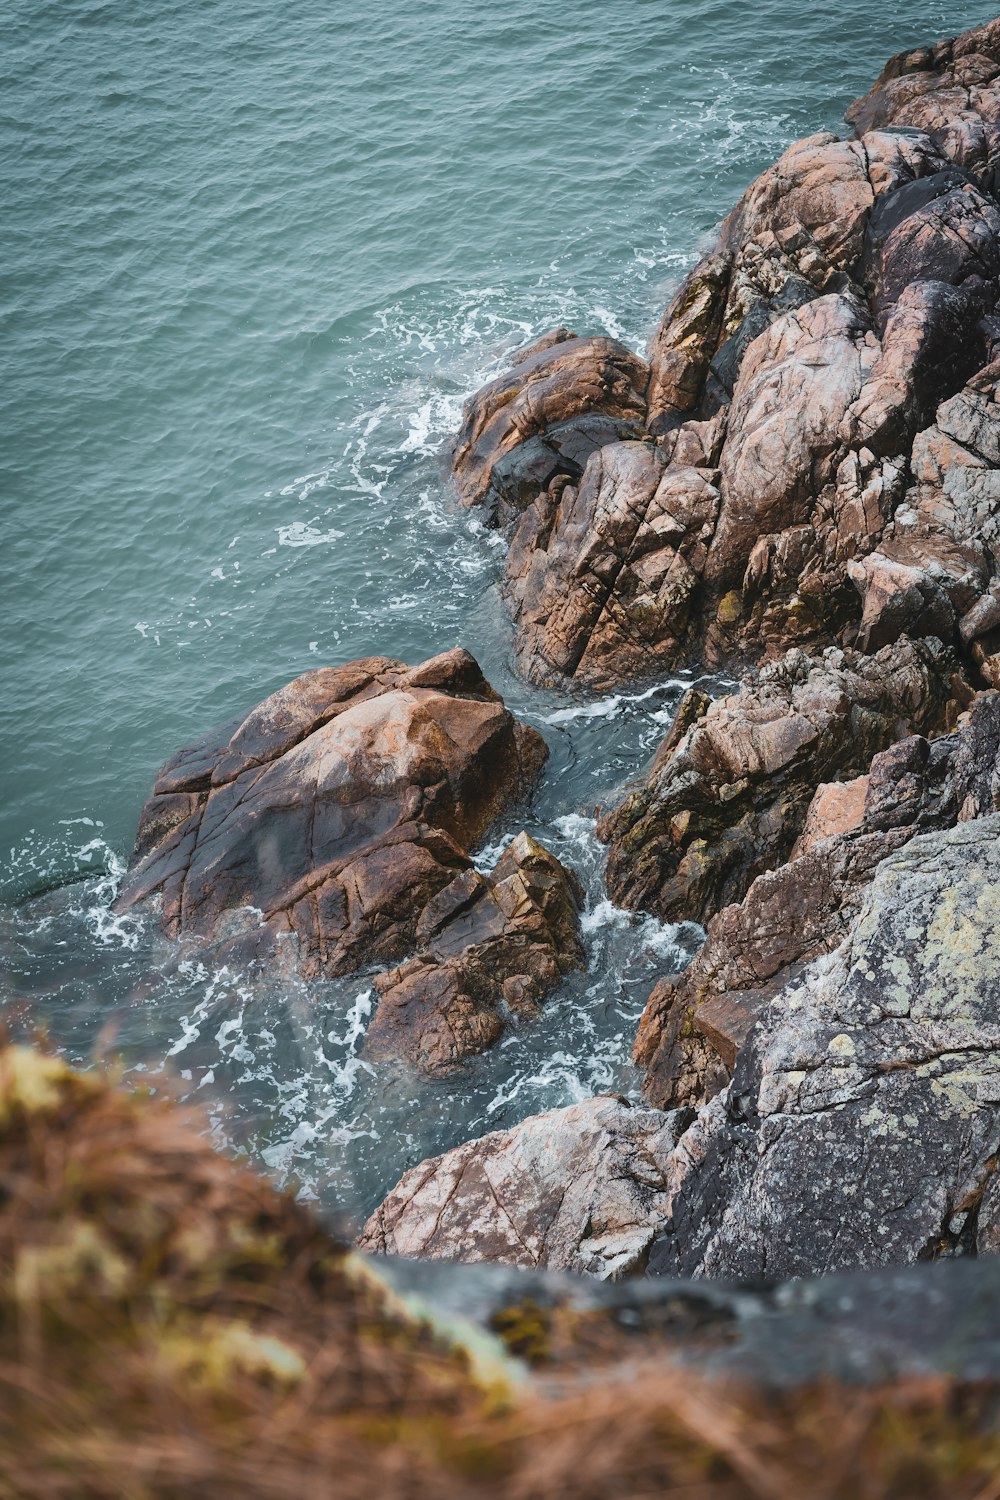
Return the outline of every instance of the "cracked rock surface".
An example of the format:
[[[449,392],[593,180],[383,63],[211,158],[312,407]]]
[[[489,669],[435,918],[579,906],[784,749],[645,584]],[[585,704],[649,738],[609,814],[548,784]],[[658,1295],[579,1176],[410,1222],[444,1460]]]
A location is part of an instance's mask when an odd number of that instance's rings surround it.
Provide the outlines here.
[[[411,1258],[500,1262],[524,1267],[573,1270],[611,1281],[642,1269],[669,1198],[668,1164],[675,1141],[675,1117],[657,1111],[633,1108],[615,1096],[603,1096],[526,1120],[510,1131],[489,1134],[409,1170],[368,1221],[358,1242],[366,1250]]]
[[[727,1084],[739,1052],[764,1008],[807,961],[837,946],[846,937],[879,864],[919,834],[989,815],[1000,809],[1000,693],[980,693],[954,733],[931,740],[912,735],[875,756],[867,773],[849,782],[820,786],[812,800],[803,830],[786,864],[758,876],[742,901],[724,908],[708,922],[706,944],[681,976],[661,981],[650,996],[636,1039],[635,1060],[646,1069],[643,1091],[653,1104],[666,1108],[701,1104]]]
[[[938,634],[963,651],[986,630],[1000,593],[996,560],[959,512],[951,497],[951,470],[970,466],[994,472],[994,461],[958,437],[955,453],[933,435],[949,434],[948,403],[977,407],[994,400],[1000,281],[1000,102],[1000,21],[955,40],[894,58],[871,94],[847,111],[855,139],[822,132],[795,143],[752,184],[663,315],[644,362],[610,339],[578,339],[560,327],[523,353],[510,371],[471,398],[453,456],[454,482],[465,504],[479,504],[511,536],[503,592],[514,619],[516,662],[530,681],[602,688],[678,665],[770,657],[794,645],[885,645],[902,634]],[[983,477],[976,479],[978,514],[993,522],[1000,493]],[[927,479],[929,445],[940,472]],[[974,610],[975,637],[960,628]]]
[[[209,941],[227,955],[270,965],[291,962],[306,978],[345,974],[365,965],[408,963],[376,981],[381,1000],[371,1038],[372,1048],[436,1072],[493,1043],[515,1013],[528,1014],[570,968],[584,964],[578,924],[579,889],[559,861],[524,834],[514,841],[489,877],[476,872],[468,853],[506,810],[529,792],[548,753],[540,734],[515,720],[468,653],[455,649],[413,668],[387,658],[371,658],[307,674],[274,694],[245,717],[213,731],[166,762],[142,813],[133,860],[118,905],[152,910],[166,935]]]
[[[829,1270],[908,1263],[944,1254],[1000,1248],[1000,1196],[996,1173],[1000,1118],[1000,818],[996,814],[916,838],[881,863],[848,936],[834,953],[816,960],[766,1008],[737,1059],[732,1081],[702,1111],[676,1147],[688,1164],[670,1206],[666,1232],[651,1252],[650,1269],[659,1273],[725,1277],[786,1277]]]
[[[598,824],[598,835],[610,845],[607,870],[608,892],[619,905],[651,911],[665,921],[693,920],[704,924],[721,907],[742,899],[754,877],[786,859],[801,831],[814,790],[820,782],[839,781],[867,771],[873,755],[909,732],[928,732],[943,727],[956,687],[953,656],[934,638],[918,642],[903,638],[870,657],[833,648],[815,658],[796,648],[746,682],[737,693],[711,701],[698,688],[689,691],[648,772]]]

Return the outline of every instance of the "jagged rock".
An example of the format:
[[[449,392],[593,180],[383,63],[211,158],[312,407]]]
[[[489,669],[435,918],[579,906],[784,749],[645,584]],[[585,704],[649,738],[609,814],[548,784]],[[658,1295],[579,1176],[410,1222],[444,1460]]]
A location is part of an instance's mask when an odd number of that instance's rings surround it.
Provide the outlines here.
[[[592,368],[597,341],[568,340],[561,329],[470,403],[454,461],[462,498],[485,501],[503,524],[516,522],[504,582],[520,668],[535,682],[602,687],[684,665],[775,656],[791,645],[853,644],[860,614],[862,648],[912,634],[940,634],[959,645],[955,596],[983,593],[949,546],[884,537],[903,502],[913,438],[990,358],[1000,281],[1000,211],[991,195],[1000,156],[1000,56],[995,25],[903,59],[852,112],[859,138],[844,141],[828,131],[795,143],[753,183],[666,310],[649,348],[648,387],[618,359],[614,390],[629,395],[610,404]],[[987,680],[1000,680],[999,634],[968,650]],[[641,459],[617,451],[642,435],[642,423],[660,451]],[[661,491],[692,491],[679,513]]]
[[[870,93],[849,107],[846,117],[858,134],[886,127],[916,129],[927,133],[941,152],[990,190],[997,184],[996,170],[1000,155],[1000,86],[1000,21],[995,20],[958,38],[899,54],[888,62]]]
[[[484,506],[492,523],[503,525],[514,519],[557,478],[580,478],[590,454],[608,442],[643,436],[649,366],[619,342],[606,337],[579,338],[560,327],[517,356],[513,369],[481,389],[467,404],[453,454],[453,476],[463,504]]]
[[[758,538],[808,523],[819,491],[833,478],[838,456],[829,443],[860,393],[880,353],[863,313],[841,296],[819,298],[779,320],[753,341],[743,362],[729,415],[728,436],[720,464],[721,509],[706,563],[706,576],[717,585],[740,584]]]
[[[380,982],[387,1009],[373,1030],[386,1048],[434,1069],[488,1043],[513,1009],[524,1011],[581,959],[574,882],[558,861],[524,835],[514,842],[488,880],[477,875],[468,854],[505,810],[530,789],[548,752],[540,734],[515,720],[467,652],[455,649],[413,668],[387,658],[372,658],[307,674],[268,698],[247,716],[212,732],[165,763],[142,815],[132,865],[119,898],[119,909],[152,909],[167,935],[196,937],[267,964],[289,955],[305,977],[344,974],[362,965],[397,962],[417,950],[415,962]],[[484,962],[499,976],[496,994],[485,996]],[[459,1027],[456,1006],[467,1010]]]
[[[954,658],[936,641],[901,640],[870,658],[832,648],[816,659],[796,649],[766,667],[738,693],[711,702],[696,688],[687,695],[645,778],[598,825],[599,836],[610,845],[606,879],[611,897],[620,905],[652,911],[666,921],[705,921],[722,906],[741,899],[755,876],[786,858],[800,833],[814,791],[820,783],[867,772],[872,756],[905,734],[942,727],[952,695],[963,688],[953,682]]]
[[[675,1119],[656,1110],[633,1108],[615,1096],[604,1096],[529,1119],[509,1131],[489,1134],[410,1169],[367,1222],[357,1244],[363,1249],[400,1256],[439,1260],[499,1262],[522,1267],[573,1270],[611,1281],[642,1270],[670,1190],[663,1169],[675,1143]]]
[[[509,845],[487,878],[470,867],[461,872],[425,906],[416,927],[417,954],[402,965],[375,979],[378,1006],[365,1038],[365,1052],[372,1057],[400,1057],[431,1073],[443,1073],[472,1053],[483,1051],[503,1034],[512,1015],[537,1015],[539,999],[556,987],[568,971],[586,966],[579,922],[582,892],[574,876],[544,847],[522,832]]]
[[[656,436],[677,425],[680,417],[693,411],[700,399],[712,358],[719,346],[728,295],[732,256],[723,252],[704,259],[684,281],[666,310],[649,347],[648,428]]]
[[[1000,615],[996,602],[1000,589],[1000,409],[996,396],[1000,367],[995,361],[978,372],[961,390],[938,407],[934,425],[917,434],[909,463],[914,481],[875,550],[847,567],[864,604],[857,642],[862,649],[874,649],[903,633],[932,632],[945,640],[959,639],[966,647],[996,628]]]
[[[507,563],[505,589],[518,625],[516,651],[519,667],[530,680],[545,683],[567,677],[594,686],[620,677],[624,671],[642,675],[672,660],[684,639],[692,595],[719,503],[712,470],[690,466],[665,468],[664,454],[650,443],[614,443],[593,453],[579,486],[550,487],[524,514],[514,534]]]
[[[938,833],[921,835],[881,862],[848,936],[834,953],[817,959],[765,1007],[737,1058],[731,1083],[706,1106],[679,1141],[668,1174],[675,1185],[665,1232],[650,1252],[650,1272],[732,1278],[785,1277],[838,1269],[906,1264],[930,1257],[989,1249],[1000,1241],[996,1173],[1000,1131],[1000,819],[995,813]]]
[[[919,834],[1000,810],[1000,693],[980,693],[955,732],[932,741],[914,735],[874,757],[869,773],[851,782],[818,787],[788,864],[758,876],[741,902],[722,909],[708,924],[705,945],[680,977],[659,982],[650,997],[636,1038],[635,1061],[646,1068],[643,1092],[661,1109],[701,1104],[727,1084],[737,1056],[762,1011],[804,963],[840,944],[848,932],[879,863]]]

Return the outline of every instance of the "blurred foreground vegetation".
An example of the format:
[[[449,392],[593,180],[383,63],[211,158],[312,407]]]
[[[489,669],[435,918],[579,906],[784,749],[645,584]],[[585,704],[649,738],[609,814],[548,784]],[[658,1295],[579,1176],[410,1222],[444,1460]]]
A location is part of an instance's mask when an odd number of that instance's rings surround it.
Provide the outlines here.
[[[963,1386],[945,1379],[868,1392],[827,1388],[779,1396],[697,1384],[650,1348],[640,1358],[586,1353],[532,1373],[460,1332],[419,1322],[395,1300],[364,1261],[334,1241],[302,1206],[211,1148],[200,1121],[162,1095],[128,1092],[98,1073],[78,1074],[44,1052],[4,1045],[0,1061],[0,1500],[49,1500],[85,1496],[150,1500],[186,1496],[254,1500],[439,1500],[470,1495],[522,1500],[671,1497],[675,1500],[889,1500],[1000,1500],[1000,1406],[994,1385]]]

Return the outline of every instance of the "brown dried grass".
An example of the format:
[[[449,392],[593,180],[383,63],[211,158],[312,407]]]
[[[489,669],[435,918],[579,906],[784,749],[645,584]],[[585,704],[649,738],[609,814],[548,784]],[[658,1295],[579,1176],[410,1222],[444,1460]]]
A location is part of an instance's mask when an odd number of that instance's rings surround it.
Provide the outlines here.
[[[610,1364],[575,1382],[571,1371],[504,1386],[486,1378],[465,1350],[413,1320],[306,1211],[254,1174],[213,1152],[196,1121],[167,1099],[115,1089],[101,1075],[79,1075],[39,1052],[0,1049],[0,1500],[161,1500],[205,1496],[217,1500],[442,1500],[473,1495],[505,1500],[806,1500],[1000,1500],[996,1391],[934,1380],[881,1391],[812,1390],[779,1399],[698,1383],[661,1360]]]

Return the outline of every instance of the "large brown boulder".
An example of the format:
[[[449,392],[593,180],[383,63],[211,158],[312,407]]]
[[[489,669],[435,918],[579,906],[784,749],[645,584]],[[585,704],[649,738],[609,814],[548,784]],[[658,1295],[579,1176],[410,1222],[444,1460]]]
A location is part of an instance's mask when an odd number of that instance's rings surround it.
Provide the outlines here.
[[[309,672],[262,703],[247,716],[212,732],[165,763],[141,817],[133,859],[118,906],[154,911],[166,935],[201,939],[262,963],[292,962],[305,977],[341,975],[364,965],[396,963],[417,951],[423,968],[406,976],[410,1023],[395,1026],[394,1053],[435,1069],[493,1041],[505,1018],[527,1009],[581,959],[573,881],[553,857],[522,837],[487,881],[477,874],[468,853],[508,809],[529,792],[548,753],[540,734],[515,720],[467,652],[455,649],[413,668],[385,657]],[[447,1031],[456,996],[467,1001],[471,989],[478,994],[479,1020],[430,1045],[428,1030]],[[383,984],[388,1009],[399,1014],[402,979],[397,974]],[[458,991],[443,995],[440,964],[446,960]],[[483,965],[488,955],[497,979],[487,1003]],[[390,1027],[387,1015],[373,1029],[384,1038]]]
[[[700,567],[719,503],[712,470],[691,465],[666,467],[664,454],[651,443],[613,443],[592,454],[579,485],[552,486],[527,509],[514,534],[507,563],[504,590],[517,623],[516,659],[526,678],[543,684],[569,678],[594,687],[618,680],[624,671],[642,676],[673,661],[684,640]]]
[[[675,1142],[675,1120],[659,1111],[634,1108],[615,1096],[603,1096],[532,1118],[508,1131],[491,1133],[410,1169],[367,1221],[358,1242],[361,1249],[405,1257],[460,1261],[494,1261],[523,1267],[571,1270],[609,1281],[642,1271],[661,1221],[669,1184],[664,1170]]]
[[[802,828],[817,785],[866,772],[874,755],[907,733],[928,732],[943,726],[955,691],[964,692],[964,685],[954,681],[954,657],[934,639],[914,642],[904,638],[870,658],[831,647],[822,657],[810,657],[798,649],[771,663],[734,694],[712,701],[695,688],[682,701],[675,721],[646,774],[598,824],[598,834],[609,846],[607,889],[618,905],[651,911],[665,921],[693,920],[704,924],[721,907],[742,899],[754,878],[787,858]]]
[[[635,1061],[645,1068],[644,1093],[660,1109],[704,1103],[728,1082],[740,1050],[765,1007],[805,962],[836,947],[848,934],[878,865],[917,835],[1000,811],[1000,692],[980,693],[954,733],[932,740],[913,735],[875,756],[867,773],[849,782],[819,786],[787,864],[757,876],[742,901],[724,908],[708,922],[706,944],[681,976],[660,981],[650,996],[636,1038]]]

